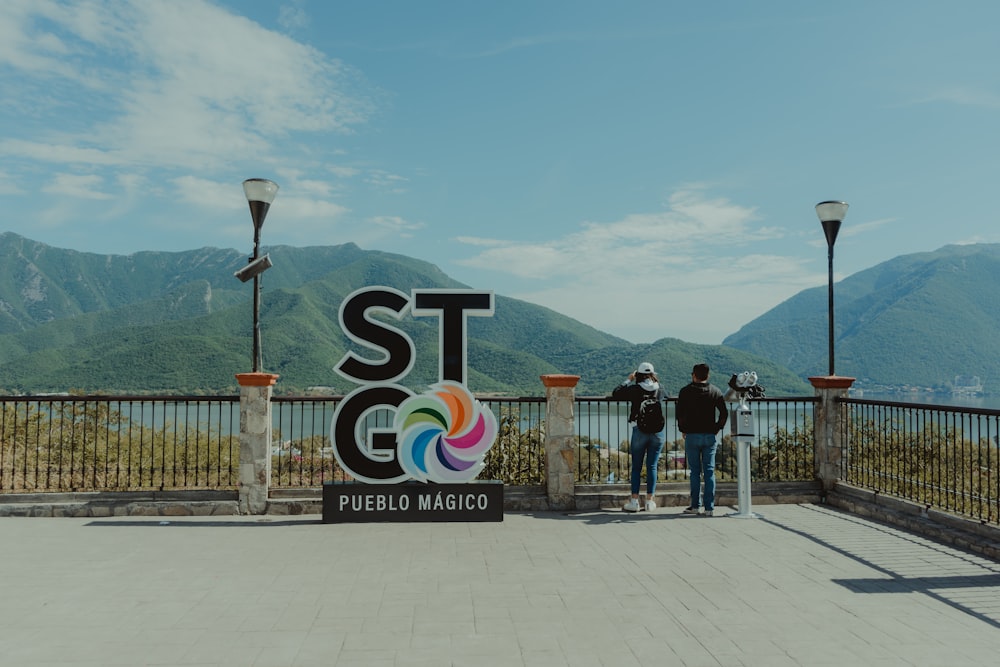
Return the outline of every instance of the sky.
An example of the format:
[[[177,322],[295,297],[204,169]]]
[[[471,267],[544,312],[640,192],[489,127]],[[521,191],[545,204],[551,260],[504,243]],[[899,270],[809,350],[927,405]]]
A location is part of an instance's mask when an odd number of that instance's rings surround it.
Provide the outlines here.
[[[828,248],[814,205],[833,198],[850,204],[834,249],[835,281],[903,254],[932,251],[949,244],[1000,242],[997,208],[989,198],[1000,180],[1000,4],[992,0],[685,1],[467,0],[104,0],[100,1],[4,0],[0,4],[0,228],[58,248],[103,254],[223,248],[252,252],[253,229],[241,181],[268,177],[280,186],[261,233],[262,247],[348,244],[423,259],[471,287],[539,304],[635,343],[667,337],[713,345],[801,290],[828,285]]]

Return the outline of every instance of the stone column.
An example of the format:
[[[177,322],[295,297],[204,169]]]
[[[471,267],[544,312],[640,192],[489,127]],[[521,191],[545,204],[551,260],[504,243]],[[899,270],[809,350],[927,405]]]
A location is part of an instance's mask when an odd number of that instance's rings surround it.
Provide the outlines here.
[[[835,483],[841,479],[842,463],[848,452],[848,436],[844,421],[846,410],[836,399],[848,396],[848,390],[856,379],[851,377],[831,376],[808,377],[814,387],[816,396],[820,398],[815,414],[814,435],[815,444],[814,455],[815,474],[822,481],[824,492],[832,490]]]
[[[575,407],[575,387],[581,376],[552,374],[540,376],[546,390],[546,410],[545,453],[548,503],[551,510],[575,509],[576,441],[576,432],[574,415]]]
[[[271,451],[272,431],[271,400],[272,388],[279,376],[261,372],[236,374],[240,389],[240,415],[239,498],[239,509],[242,514],[266,514],[271,468]]]

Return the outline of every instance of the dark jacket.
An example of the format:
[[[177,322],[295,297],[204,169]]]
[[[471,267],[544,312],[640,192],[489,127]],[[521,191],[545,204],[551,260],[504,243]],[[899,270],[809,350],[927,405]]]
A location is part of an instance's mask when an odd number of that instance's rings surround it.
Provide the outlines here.
[[[632,381],[627,380],[612,390],[612,398],[619,400],[625,400],[629,401],[631,405],[628,422],[635,422],[642,401],[648,392],[640,386]],[[666,394],[661,383],[655,392],[657,401],[662,402],[666,401]]]
[[[677,401],[676,414],[676,421],[680,432],[684,434],[699,434],[703,433],[716,434],[725,427],[728,419],[728,411],[723,394],[719,388],[707,382],[691,382],[680,390]]]

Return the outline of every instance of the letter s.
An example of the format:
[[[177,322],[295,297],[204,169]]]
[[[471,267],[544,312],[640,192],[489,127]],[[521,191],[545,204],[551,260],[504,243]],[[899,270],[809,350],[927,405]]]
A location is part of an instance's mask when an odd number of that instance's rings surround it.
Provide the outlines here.
[[[339,317],[342,330],[352,340],[366,347],[384,353],[384,360],[376,361],[363,359],[351,351],[347,352],[335,368],[336,372],[350,380],[363,383],[384,382],[393,382],[407,375],[414,364],[415,348],[413,341],[403,332],[371,317],[369,311],[377,309],[388,313],[397,320],[401,319],[408,309],[409,299],[406,294],[388,287],[367,287],[356,290],[346,297],[340,306]]]

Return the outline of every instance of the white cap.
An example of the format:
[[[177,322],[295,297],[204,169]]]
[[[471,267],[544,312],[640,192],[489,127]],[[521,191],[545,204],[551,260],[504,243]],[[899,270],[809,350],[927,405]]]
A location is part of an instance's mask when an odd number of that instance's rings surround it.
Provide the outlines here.
[[[652,374],[655,372],[652,364],[648,362],[643,362],[639,364],[637,371],[639,373],[648,374]]]

